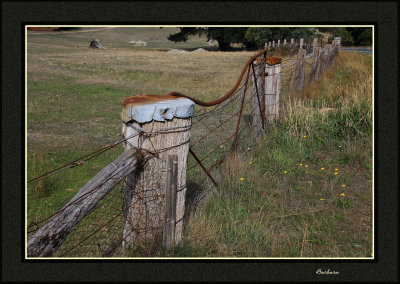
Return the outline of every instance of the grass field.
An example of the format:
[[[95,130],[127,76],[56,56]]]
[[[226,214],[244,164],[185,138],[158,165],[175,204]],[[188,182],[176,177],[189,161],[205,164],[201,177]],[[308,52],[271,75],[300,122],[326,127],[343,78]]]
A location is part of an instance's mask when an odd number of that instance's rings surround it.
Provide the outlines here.
[[[224,164],[222,183],[195,216],[188,218],[182,243],[169,251],[140,248],[132,250],[131,256],[218,257],[371,257],[372,251],[372,56],[352,53],[342,53],[335,64],[326,72],[321,80],[295,96],[288,90],[282,90],[281,105],[281,118],[275,126],[270,126],[260,145],[248,153]],[[187,43],[175,44],[166,40],[167,35],[178,30],[173,28],[116,28],[84,33],[28,33],[27,120],[27,152],[28,180],[121,138],[121,103],[127,97],[139,94],[165,94],[176,91],[207,101],[220,97],[232,88],[244,64],[254,52],[207,52],[176,54],[165,53],[168,49],[179,48],[193,50],[200,47],[210,49],[205,38],[194,38]],[[28,222],[41,219],[58,210],[92,177],[104,166],[118,156],[124,150],[120,147],[86,163],[84,169],[78,167],[28,185]],[[88,48],[90,38],[98,38],[105,48],[98,50]],[[142,40],[149,42],[146,47],[136,47],[128,42]],[[188,184],[188,195],[192,190]]]

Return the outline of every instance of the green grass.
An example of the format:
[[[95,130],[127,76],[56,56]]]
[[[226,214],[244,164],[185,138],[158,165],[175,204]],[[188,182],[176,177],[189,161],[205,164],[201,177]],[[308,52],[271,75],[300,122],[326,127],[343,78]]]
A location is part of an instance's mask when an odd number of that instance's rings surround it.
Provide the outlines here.
[[[220,185],[199,208],[194,208],[194,199],[211,184],[200,168],[195,168],[187,173],[188,192],[186,198],[187,212],[197,211],[196,215],[188,215],[185,219],[185,229],[182,242],[168,251],[151,242],[129,248],[129,256],[191,257],[370,257],[372,242],[371,236],[372,122],[372,100],[371,57],[358,54],[341,54],[334,66],[327,71],[322,79],[295,96],[288,89],[290,81],[282,85],[280,120],[266,128],[266,134],[257,146],[212,170],[212,174],[220,179]],[[176,44],[164,40],[173,29],[138,29],[117,28],[89,34],[83,33],[51,35],[28,35],[28,158],[28,180],[121,138],[121,103],[127,97],[139,94],[165,94],[171,91],[182,92],[206,101],[215,99],[225,94],[234,84],[244,64],[253,52],[213,52],[193,54],[166,54],[166,50],[174,48],[194,49],[207,46],[204,38],[196,38],[186,43]],[[121,146],[82,165],[28,186],[28,223],[40,220],[56,212],[92,177],[122,152]],[[116,214],[122,203],[122,197],[116,197],[110,204],[94,211],[69,238],[68,245],[61,248],[60,255],[101,224]],[[86,242],[79,248],[71,251],[72,255],[94,256],[102,254],[109,244],[118,238],[123,220],[119,218],[115,224],[96,234],[97,243]],[[212,144],[221,142],[219,136],[194,148],[197,155],[205,155]],[[88,48],[88,40],[97,37],[105,48],[99,51]],[[207,165],[212,165],[227,149],[222,147],[207,159]],[[129,40],[146,40],[150,44],[145,48],[131,46]],[[247,149],[250,137],[244,134],[239,145],[240,153]],[[234,128],[234,121],[218,134],[227,136]],[[193,139],[204,133],[197,128],[192,130]],[[210,125],[216,125],[219,121],[217,117],[208,121]],[[189,157],[189,168],[195,161]]]

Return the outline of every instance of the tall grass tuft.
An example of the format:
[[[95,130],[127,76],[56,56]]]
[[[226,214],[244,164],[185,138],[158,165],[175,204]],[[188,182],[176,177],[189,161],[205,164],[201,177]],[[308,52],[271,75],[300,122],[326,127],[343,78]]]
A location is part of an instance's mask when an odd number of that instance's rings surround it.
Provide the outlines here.
[[[32,182],[28,184],[28,195],[38,198],[47,197],[56,189],[60,182],[60,176],[57,174],[51,175]],[[28,160],[28,180],[38,177],[54,169],[54,165],[52,158],[46,158],[43,154],[37,153],[33,153]]]

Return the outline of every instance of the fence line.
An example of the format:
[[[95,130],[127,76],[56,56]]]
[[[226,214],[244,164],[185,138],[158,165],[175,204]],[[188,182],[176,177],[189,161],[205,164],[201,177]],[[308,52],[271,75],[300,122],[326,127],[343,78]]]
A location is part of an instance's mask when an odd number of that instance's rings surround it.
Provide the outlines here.
[[[319,79],[339,54],[340,39],[335,38],[334,42],[321,48],[315,39],[312,44],[285,40],[265,44],[266,49],[249,58],[233,88],[223,96],[210,102],[205,102],[174,91],[165,96],[138,95],[124,100],[122,114],[124,139],[112,144],[108,149],[124,142],[125,152],[96,175],[59,211],[40,220],[33,219],[28,227],[28,245],[27,252],[29,257],[58,256],[123,256],[128,254],[131,247],[137,245],[144,246],[148,243],[157,243],[169,248],[181,241],[184,221],[190,210],[185,207],[187,187],[203,189],[218,185],[222,178],[219,167],[232,155],[237,156],[248,154],[265,133],[268,125],[279,119],[280,90],[291,93],[301,92],[307,84]],[[295,48],[299,45],[297,56],[286,59],[266,56],[271,46],[281,47],[289,45]],[[205,110],[194,116],[195,104]],[[83,158],[92,158],[90,154],[66,165],[72,165]],[[57,173],[58,168],[48,174]],[[102,153],[100,149],[92,154]],[[201,190],[198,196],[205,196]],[[140,153],[140,157],[131,153]]]

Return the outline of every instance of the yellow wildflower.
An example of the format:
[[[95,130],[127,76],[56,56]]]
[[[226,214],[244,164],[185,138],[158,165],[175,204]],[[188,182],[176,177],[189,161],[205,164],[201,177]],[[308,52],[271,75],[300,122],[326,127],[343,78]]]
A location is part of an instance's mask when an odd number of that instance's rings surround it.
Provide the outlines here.
[[[347,185],[343,184],[342,183],[342,187],[345,187]]]
[[[254,163],[250,161],[249,164],[252,165]]]
[[[285,175],[287,172],[288,171],[284,171]]]
[[[345,193],[341,193],[341,196],[345,196]]]
[[[335,172],[334,174],[337,175],[339,173]]]
[[[308,166],[309,165],[305,165],[306,169]]]
[[[245,180],[243,179],[245,178],[240,178],[241,181]]]
[[[302,166],[302,164],[298,164],[301,166]]]
[[[321,168],[321,170],[324,170],[324,168]]]

